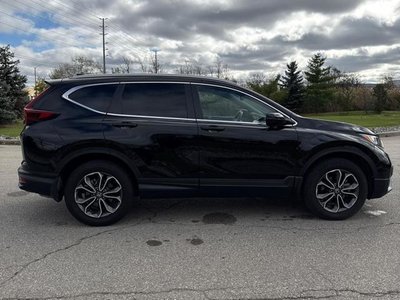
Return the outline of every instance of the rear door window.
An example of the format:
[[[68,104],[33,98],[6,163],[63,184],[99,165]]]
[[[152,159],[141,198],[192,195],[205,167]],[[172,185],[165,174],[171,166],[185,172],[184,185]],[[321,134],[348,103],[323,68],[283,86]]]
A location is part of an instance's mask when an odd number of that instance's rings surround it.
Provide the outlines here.
[[[154,116],[161,117],[188,118],[186,91],[186,88],[184,84],[174,83],[130,83],[125,85],[125,87],[121,97],[121,102],[118,108],[114,109],[116,113],[127,115]]]
[[[69,99],[70,99],[80,104],[100,112],[106,112],[110,104],[116,90],[119,84],[103,84],[101,85],[96,85],[84,87],[77,90],[69,95]]]

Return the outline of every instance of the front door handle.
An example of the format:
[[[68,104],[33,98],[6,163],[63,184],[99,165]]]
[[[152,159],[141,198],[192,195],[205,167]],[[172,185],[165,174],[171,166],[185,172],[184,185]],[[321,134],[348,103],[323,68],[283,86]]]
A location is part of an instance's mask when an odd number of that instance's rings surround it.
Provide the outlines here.
[[[112,123],[113,128],[114,127],[123,128],[133,128],[138,126],[138,124],[132,122],[124,121],[126,122],[122,122]]]
[[[220,132],[221,131],[225,130],[225,127],[214,125],[208,125],[206,126],[202,126],[200,127],[201,129],[209,132],[216,131]]]

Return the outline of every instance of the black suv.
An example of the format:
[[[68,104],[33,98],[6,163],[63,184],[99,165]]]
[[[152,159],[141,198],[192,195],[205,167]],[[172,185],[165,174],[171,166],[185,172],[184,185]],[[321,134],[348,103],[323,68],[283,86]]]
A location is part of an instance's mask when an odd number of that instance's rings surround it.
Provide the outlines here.
[[[227,196],[300,197],[314,214],[327,219],[345,219],[359,211],[366,199],[381,197],[390,191],[391,163],[378,136],[367,129],[349,124],[316,120],[302,117],[257,93],[226,81],[210,78],[167,75],[135,75],[123,76],[97,75],[50,81],[48,89],[25,107],[25,127],[21,135],[23,159],[19,172],[19,185],[21,189],[51,197],[58,201],[64,199],[69,210],[79,221],[92,225],[107,225],[115,222],[128,212],[133,200],[138,197]]]

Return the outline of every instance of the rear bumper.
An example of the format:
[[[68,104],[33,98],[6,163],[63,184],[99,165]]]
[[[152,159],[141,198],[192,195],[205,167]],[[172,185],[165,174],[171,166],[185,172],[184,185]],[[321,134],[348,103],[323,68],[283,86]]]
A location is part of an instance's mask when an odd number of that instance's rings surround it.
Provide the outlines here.
[[[59,182],[58,178],[55,174],[47,173],[34,173],[25,169],[23,165],[18,168],[19,184],[18,184],[20,189],[30,192],[37,193],[43,196],[51,197],[57,201],[59,201],[58,196],[57,198],[58,192],[58,186]]]

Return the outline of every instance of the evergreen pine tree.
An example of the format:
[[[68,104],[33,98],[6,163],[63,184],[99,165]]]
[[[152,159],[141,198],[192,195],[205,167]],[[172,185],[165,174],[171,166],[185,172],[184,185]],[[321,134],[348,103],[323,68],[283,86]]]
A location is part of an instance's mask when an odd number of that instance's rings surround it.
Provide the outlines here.
[[[281,77],[280,82],[280,86],[287,91],[287,95],[283,101],[283,105],[294,111],[300,111],[303,101],[304,87],[303,82],[303,78],[301,72],[298,68],[296,61],[291,61],[287,66],[287,70],[285,71],[285,75]]]
[[[307,82],[307,86],[305,100],[305,104],[307,112],[320,112],[325,110],[326,103],[331,100],[333,96],[333,92],[332,87],[334,78],[331,73],[331,67],[323,67],[327,58],[320,53],[316,53],[309,61],[307,67],[308,70],[304,72]]]
[[[25,102],[26,96],[26,92],[24,91],[26,80],[27,82],[26,76],[21,75],[17,66],[19,62],[18,60],[14,60],[14,55],[11,51],[9,45],[0,48],[0,124],[8,123],[14,121],[17,116],[21,116],[22,110],[20,103]]]

